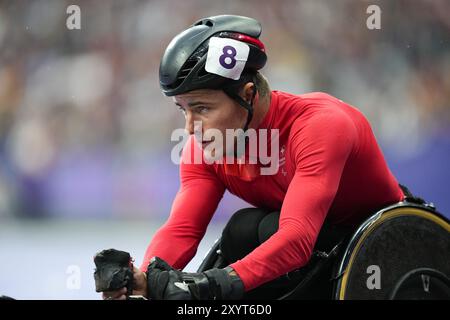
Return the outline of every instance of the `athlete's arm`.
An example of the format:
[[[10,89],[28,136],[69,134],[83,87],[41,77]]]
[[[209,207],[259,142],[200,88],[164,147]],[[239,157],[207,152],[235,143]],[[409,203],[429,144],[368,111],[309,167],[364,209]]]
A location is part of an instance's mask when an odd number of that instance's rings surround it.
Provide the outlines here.
[[[145,271],[152,257],[157,256],[166,261],[168,264],[177,269],[181,269],[185,267],[194,256],[198,246],[206,231],[208,225],[223,195],[225,188],[223,184],[216,176],[206,164],[187,164],[185,160],[180,165],[180,181],[181,185],[173,203],[170,215],[167,221],[156,233],[147,248],[141,270]],[[186,144],[195,147],[193,138]],[[183,160],[187,159],[186,152],[183,152]]]

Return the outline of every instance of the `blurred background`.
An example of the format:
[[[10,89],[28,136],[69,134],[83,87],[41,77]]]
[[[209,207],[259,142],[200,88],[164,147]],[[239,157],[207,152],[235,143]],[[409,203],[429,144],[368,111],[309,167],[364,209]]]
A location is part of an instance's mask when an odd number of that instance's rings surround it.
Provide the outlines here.
[[[201,17],[220,14],[238,14],[254,17],[263,24],[262,40],[265,44],[269,59],[263,71],[273,88],[299,94],[314,91],[325,91],[359,108],[369,119],[391,169],[399,180],[417,194],[434,203],[445,216],[450,217],[450,198],[448,194],[450,175],[450,0],[377,1],[349,0],[220,1],[200,0],[63,1],[59,0],[11,1],[0,0],[0,293],[19,299],[100,299],[94,291],[92,256],[99,250],[113,247],[131,252],[139,266],[153,234],[168,216],[173,198],[179,186],[178,167],[170,161],[171,148],[177,143],[170,141],[171,131],[183,127],[183,118],[171,101],[160,93],[158,79],[159,59],[171,38]],[[194,271],[233,212],[247,204],[226,194],[195,257],[185,270]],[[377,4],[381,10],[381,30],[369,30],[366,25],[367,6]],[[81,8],[81,30],[68,30],[66,8],[73,3]]]

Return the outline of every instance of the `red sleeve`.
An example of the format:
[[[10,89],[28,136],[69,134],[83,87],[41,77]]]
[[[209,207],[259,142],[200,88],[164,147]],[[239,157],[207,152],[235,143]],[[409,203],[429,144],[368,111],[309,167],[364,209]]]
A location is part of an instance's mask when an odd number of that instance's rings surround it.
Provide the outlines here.
[[[180,175],[181,185],[173,203],[170,215],[167,221],[155,234],[146,251],[144,260],[141,266],[141,270],[145,271],[152,257],[157,256],[163,259],[176,269],[183,269],[195,255],[198,246],[206,231],[208,225],[223,195],[225,188],[222,182],[218,179],[213,171],[204,164],[188,164],[186,160],[192,154],[186,151],[186,147],[183,152],[183,160],[180,165]],[[196,149],[197,147],[192,136],[186,145]]]
[[[287,191],[280,213],[279,229],[274,235],[245,257],[231,265],[243,281],[247,291],[297,268],[304,266],[309,260],[318,235],[324,220],[337,191],[343,169],[357,137],[355,128],[350,118],[339,110],[314,115],[309,119],[299,119],[292,126],[289,139],[291,146],[291,157],[295,161],[296,171]]]

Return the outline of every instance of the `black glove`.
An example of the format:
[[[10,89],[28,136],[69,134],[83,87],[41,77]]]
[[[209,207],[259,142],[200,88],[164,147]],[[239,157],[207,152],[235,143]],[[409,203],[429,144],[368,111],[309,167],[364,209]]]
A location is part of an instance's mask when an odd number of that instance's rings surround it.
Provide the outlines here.
[[[153,257],[147,269],[148,295],[149,299],[166,300],[203,300],[214,299],[223,300],[227,299],[236,300],[242,298],[244,291],[244,285],[238,276],[233,276],[228,273],[232,270],[230,267],[223,269],[214,268],[201,273],[188,273],[173,269],[170,265],[158,257]]]
[[[108,249],[97,253],[94,257],[94,262],[96,266],[94,274],[95,283],[97,292],[112,291],[118,290],[124,287],[127,287],[127,296],[131,296],[133,285],[133,268],[132,259],[129,254],[130,253],[114,249]]]

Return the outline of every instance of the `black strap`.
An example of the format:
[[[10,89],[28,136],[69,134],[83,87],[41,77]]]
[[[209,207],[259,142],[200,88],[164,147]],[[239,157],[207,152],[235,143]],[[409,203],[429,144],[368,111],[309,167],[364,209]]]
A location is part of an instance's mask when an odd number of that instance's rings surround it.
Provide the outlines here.
[[[246,123],[243,129],[245,133],[248,129],[248,127],[253,117],[253,103],[257,92],[256,81],[254,74],[252,77],[253,85],[254,83],[252,97],[250,103],[246,102],[236,91],[236,89],[234,86],[230,87],[226,87],[222,90],[231,98],[237,102],[244,108],[248,111],[248,114]]]
[[[187,283],[191,292],[196,300],[206,300],[211,298],[209,279],[202,273],[183,273],[182,276],[183,281]]]
[[[244,293],[244,285],[238,275],[229,275],[230,268],[220,269],[214,268],[203,272],[208,278],[210,282],[210,289],[214,299],[219,300],[237,300],[241,299]]]
[[[426,201],[423,199],[417,196],[414,196],[409,189],[405,186],[401,184],[399,184],[399,185],[403,192],[405,196],[405,200],[406,200],[410,202],[423,205],[424,204],[426,204]]]

